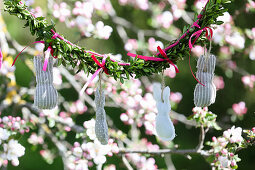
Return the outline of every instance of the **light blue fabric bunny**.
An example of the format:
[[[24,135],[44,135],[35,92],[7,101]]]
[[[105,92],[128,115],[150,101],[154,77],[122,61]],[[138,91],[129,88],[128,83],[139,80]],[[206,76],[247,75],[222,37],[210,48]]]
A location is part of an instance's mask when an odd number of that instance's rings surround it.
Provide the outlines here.
[[[162,140],[166,141],[170,141],[174,139],[176,135],[175,134],[175,129],[171,120],[169,116],[171,110],[170,99],[170,89],[169,87],[165,87],[163,91],[163,97],[161,97],[162,90],[161,89],[161,84],[157,83],[154,83],[153,86],[153,94],[155,101],[156,99],[156,104],[158,111],[158,113],[156,117],[156,128],[157,136]],[[162,100],[163,98],[163,102]]]

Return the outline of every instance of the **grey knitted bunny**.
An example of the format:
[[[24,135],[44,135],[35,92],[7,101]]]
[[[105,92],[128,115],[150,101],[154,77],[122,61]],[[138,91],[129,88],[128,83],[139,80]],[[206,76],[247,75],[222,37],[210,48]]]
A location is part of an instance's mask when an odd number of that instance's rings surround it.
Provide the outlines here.
[[[105,101],[105,96],[102,90],[101,95],[98,87],[95,94],[96,113],[95,131],[97,139],[99,140],[101,144],[105,145],[108,144],[108,128],[106,120],[106,114],[104,109]]]
[[[57,101],[58,95],[56,90],[53,85],[53,62],[52,57],[50,57],[48,63],[46,71],[43,71],[43,66],[42,57],[38,56],[34,56],[34,65],[36,72],[36,81],[37,83],[35,93],[34,101],[34,105],[40,109],[52,109],[57,105]]]
[[[216,57],[213,55],[206,57],[203,55],[199,57],[197,64],[197,71],[196,75],[197,79],[205,86],[200,85],[202,84],[197,84],[194,91],[194,102],[195,106],[200,107],[206,107],[210,105],[215,102],[216,94],[216,88],[212,81],[213,79],[216,61]]]

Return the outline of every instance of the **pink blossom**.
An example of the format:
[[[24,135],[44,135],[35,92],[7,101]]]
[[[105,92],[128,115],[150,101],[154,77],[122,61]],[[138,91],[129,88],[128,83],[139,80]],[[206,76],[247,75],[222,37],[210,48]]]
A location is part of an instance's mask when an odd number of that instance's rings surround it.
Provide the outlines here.
[[[128,51],[137,50],[138,48],[138,44],[136,39],[128,39],[128,40],[125,45],[125,47],[124,47],[126,51]]]
[[[68,8],[67,4],[64,2],[60,3],[58,6],[58,4],[54,4],[53,7],[53,15],[54,17],[59,19],[60,22],[64,22],[71,14],[70,10]]]
[[[220,52],[224,55],[228,56],[231,55],[230,48],[227,46],[224,46],[220,47]]]
[[[75,3],[75,7],[73,9],[72,13],[75,15],[79,15],[83,16],[87,18],[91,18],[92,16],[93,10],[93,6],[92,2],[83,2],[83,3],[79,1],[76,1]]]
[[[213,79],[213,83],[214,83],[217,89],[217,90],[222,89],[223,89],[225,85],[224,80],[222,76],[215,76]]]
[[[148,43],[149,48],[148,46],[149,51],[154,52],[154,53],[157,52],[157,47],[160,46],[163,50],[163,46],[164,47],[162,42],[161,41],[157,41],[153,38],[151,38],[153,37],[149,38]]]
[[[248,86],[252,89],[254,86],[255,79],[255,75],[246,75],[248,76],[244,76],[242,77],[242,81],[246,87],[247,86]]]
[[[176,74],[175,68],[171,65],[170,64],[170,68],[168,68],[164,71],[164,75],[169,76],[171,78],[175,78]]]
[[[228,154],[228,150],[226,149],[222,149],[221,152],[223,155],[227,155]]]
[[[246,3],[246,12],[251,11],[249,10],[255,9],[255,2],[253,1],[248,1],[248,3]]]
[[[232,107],[232,108],[236,114],[241,116],[242,115],[246,114],[247,112],[247,107],[245,106],[245,102],[241,101],[241,102],[233,104]]]
[[[230,60],[227,62],[227,66],[231,69],[233,70],[236,69],[237,66],[235,61]]]
[[[172,9],[174,18],[174,20],[177,20],[181,17],[186,4],[186,0],[176,0],[176,3],[172,5]]]
[[[222,167],[224,168],[228,167],[230,163],[227,156],[220,156],[218,159]]]
[[[109,39],[110,36],[113,30],[112,27],[111,27],[107,25],[105,26],[103,22],[102,21],[98,21],[95,26],[96,28],[96,34],[98,37],[99,38],[105,39]]]
[[[40,6],[37,7],[33,9],[31,9],[31,13],[35,16],[33,17],[37,17],[35,18],[43,16],[43,12]]]
[[[170,99],[171,101],[175,103],[179,103],[182,99],[182,94],[179,92],[171,92]]]
[[[199,45],[195,45],[193,49],[192,50],[192,51],[195,55],[199,57],[200,56],[204,54],[204,48],[203,47]]]
[[[255,38],[255,27],[251,29],[252,33],[252,36],[254,40]]]
[[[200,10],[205,6],[208,0],[196,0],[195,3],[196,8]]]
[[[255,60],[255,48],[252,44],[251,49],[249,54],[249,58],[252,60]]]
[[[163,26],[165,28],[169,28],[173,22],[173,16],[171,12],[169,11],[164,11],[164,12],[156,17],[156,19],[159,25]]]
[[[245,40],[243,36],[238,32],[235,32],[231,35],[226,35],[225,39],[226,41],[227,42],[231,45],[238,49],[243,49],[245,46]]]
[[[212,140],[213,142],[217,142],[217,138],[214,136],[213,135]]]

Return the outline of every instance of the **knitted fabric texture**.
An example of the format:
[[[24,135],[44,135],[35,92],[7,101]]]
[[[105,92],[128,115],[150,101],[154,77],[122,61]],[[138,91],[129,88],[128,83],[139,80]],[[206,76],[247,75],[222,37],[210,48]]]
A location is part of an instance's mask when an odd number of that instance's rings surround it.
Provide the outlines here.
[[[156,104],[158,111],[158,113],[156,117],[156,132],[158,137],[162,140],[166,141],[170,141],[174,139],[176,135],[175,134],[175,129],[171,120],[169,116],[171,110],[170,99],[170,89],[169,87],[165,87],[163,91],[163,100],[165,101],[162,101],[161,94],[162,93],[161,86],[159,83],[154,83],[153,86],[153,94],[155,101],[156,99]]]
[[[204,86],[198,83],[195,88],[194,93],[194,103],[196,107],[205,107],[209,106],[215,102],[216,94],[216,88],[214,84],[213,83],[213,79],[216,61],[216,57],[213,55],[208,56],[207,58],[202,55],[202,56],[199,57],[197,64],[197,71],[196,76],[197,78]]]
[[[105,96],[102,90],[101,94],[100,95],[100,90],[97,88],[95,95],[96,113],[95,131],[96,136],[100,143],[104,145],[108,144],[108,128],[106,120],[106,114],[104,109],[105,101]]]
[[[42,57],[38,56],[35,56],[34,59],[34,65],[36,72],[36,81],[37,83],[35,93],[34,101],[34,105],[40,109],[53,109],[57,104],[58,95],[56,90],[53,85],[53,61],[51,57],[49,59],[48,65],[46,71],[43,71],[43,66]]]

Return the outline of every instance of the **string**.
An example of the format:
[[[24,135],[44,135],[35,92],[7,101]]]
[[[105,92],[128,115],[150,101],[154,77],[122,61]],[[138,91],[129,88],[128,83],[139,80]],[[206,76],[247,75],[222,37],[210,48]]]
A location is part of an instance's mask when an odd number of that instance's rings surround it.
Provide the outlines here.
[[[161,90],[162,88],[161,95],[161,99],[164,104],[163,94],[163,91],[165,87],[164,73],[164,70],[162,70],[161,79]]]

